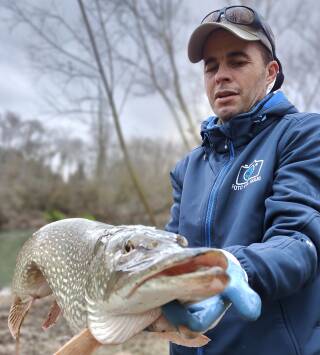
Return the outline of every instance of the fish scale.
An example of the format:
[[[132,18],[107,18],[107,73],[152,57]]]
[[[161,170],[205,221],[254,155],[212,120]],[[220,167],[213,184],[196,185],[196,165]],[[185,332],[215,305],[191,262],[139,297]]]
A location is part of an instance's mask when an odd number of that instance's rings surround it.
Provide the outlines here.
[[[35,233],[22,251],[24,258],[18,258],[26,265],[31,261],[32,264],[36,263],[38,268],[44,276],[55,296],[57,303],[64,312],[64,316],[67,320],[69,325],[73,331],[78,331],[82,329],[86,326],[86,314],[82,311],[86,308],[84,296],[85,285],[88,277],[88,266],[90,262],[95,244],[102,232],[106,231],[106,225],[95,222],[80,220],[75,220],[71,225],[67,219],[64,223],[51,223],[49,231],[41,229]],[[19,273],[25,266],[20,264],[16,268],[17,272],[14,277],[12,287],[13,293],[18,293],[26,282],[25,276],[29,274]],[[94,226],[95,233],[91,232],[89,239],[86,231]],[[68,227],[69,232],[65,232],[65,227]],[[20,277],[24,278],[22,283]],[[77,308],[81,311],[76,312]]]
[[[226,286],[229,279],[226,273],[227,261],[223,253],[216,249],[202,248],[187,248],[187,242],[184,237],[154,228],[140,225],[130,226],[115,226],[79,218],[73,218],[52,223],[41,228],[25,243],[18,255],[12,286],[14,300],[10,310],[8,323],[12,335],[18,339],[21,325],[35,299],[44,297],[53,293],[55,301],[44,324],[45,328],[53,325],[61,310],[73,333],[79,333],[71,342],[71,348],[85,348],[89,355],[93,348],[102,344],[122,343],[152,324],[151,330],[157,332],[161,327],[161,334],[168,339],[187,346],[200,346],[207,342],[209,338],[197,333],[192,335],[194,339],[185,339],[164,319],[156,326],[161,317],[161,306],[175,299],[185,302],[194,302],[221,292]],[[77,354],[76,349],[71,352],[59,352],[59,354]],[[193,333],[188,331],[188,337]]]

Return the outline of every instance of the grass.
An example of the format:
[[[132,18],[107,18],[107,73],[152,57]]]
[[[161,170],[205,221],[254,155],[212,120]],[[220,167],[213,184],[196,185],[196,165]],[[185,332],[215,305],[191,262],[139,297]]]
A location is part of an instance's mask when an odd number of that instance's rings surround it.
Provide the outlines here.
[[[31,235],[33,231],[31,230],[17,230],[13,231],[0,232],[0,287],[10,286],[15,266],[16,261],[16,257],[19,251],[23,244]]]

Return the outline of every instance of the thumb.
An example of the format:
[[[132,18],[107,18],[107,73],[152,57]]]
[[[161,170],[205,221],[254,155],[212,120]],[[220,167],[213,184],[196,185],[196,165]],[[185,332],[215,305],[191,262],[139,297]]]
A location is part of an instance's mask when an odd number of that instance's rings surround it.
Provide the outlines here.
[[[248,320],[256,320],[260,316],[261,310],[261,300],[258,294],[252,289],[250,287],[247,282],[243,279],[238,280],[237,284],[231,285],[224,291],[223,295],[229,299],[233,304],[236,309],[242,317]]]
[[[224,300],[224,299],[221,295],[217,295],[212,297],[195,304],[188,307],[189,310],[198,321],[197,323],[198,327],[196,331],[203,332],[216,326],[222,318],[225,313],[230,306],[230,302]],[[195,325],[192,325],[194,329],[195,330]]]

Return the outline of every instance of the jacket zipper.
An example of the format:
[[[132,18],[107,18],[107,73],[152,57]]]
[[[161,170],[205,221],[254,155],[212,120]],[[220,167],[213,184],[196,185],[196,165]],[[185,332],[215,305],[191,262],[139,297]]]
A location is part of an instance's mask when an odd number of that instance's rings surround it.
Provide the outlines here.
[[[227,163],[223,166],[218,175],[212,187],[209,197],[208,206],[205,221],[205,247],[211,247],[211,237],[210,237],[212,226],[212,220],[213,218],[217,195],[226,173],[231,165],[234,159],[234,148],[232,142],[228,141],[227,143],[229,148],[229,159]]]
[[[293,347],[296,354],[299,355],[301,354],[301,352],[297,344],[297,341],[295,336],[290,326],[286,312],[284,307],[282,303],[280,301],[279,304],[281,312],[281,313],[286,330],[289,336]]]
[[[225,176],[234,159],[234,148],[232,142],[229,140],[227,144],[229,148],[229,159],[227,163],[223,166],[218,175],[214,183],[210,192],[207,211],[205,221],[205,247],[211,247],[211,240],[212,240],[211,236],[212,222],[214,214],[216,203],[217,194]],[[204,355],[204,350],[202,347],[197,349],[197,355]]]

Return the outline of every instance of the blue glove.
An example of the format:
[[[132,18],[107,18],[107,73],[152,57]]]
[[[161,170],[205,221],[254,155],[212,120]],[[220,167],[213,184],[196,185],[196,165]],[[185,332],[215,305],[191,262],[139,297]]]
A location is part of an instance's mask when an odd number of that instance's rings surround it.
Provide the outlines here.
[[[162,312],[166,319],[176,327],[183,325],[195,332],[203,332],[216,326],[230,306],[233,305],[240,315],[247,320],[255,320],[260,316],[261,310],[261,300],[258,294],[249,287],[247,275],[237,259],[230,253],[223,250],[228,260],[228,266],[226,271],[230,278],[229,284],[223,292],[217,295],[194,304],[187,306],[182,305],[179,301],[176,300],[162,306]]]

